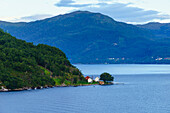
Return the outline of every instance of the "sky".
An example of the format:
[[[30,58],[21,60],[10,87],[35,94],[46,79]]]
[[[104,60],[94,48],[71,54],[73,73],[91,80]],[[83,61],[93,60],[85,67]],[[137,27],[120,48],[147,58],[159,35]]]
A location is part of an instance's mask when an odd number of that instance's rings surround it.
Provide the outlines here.
[[[18,22],[27,22],[44,19],[62,14],[69,13],[78,10],[95,12],[104,14],[109,16],[113,18],[114,20],[133,24],[142,24],[150,22],[170,23],[170,7],[169,9],[170,4],[169,0],[0,0],[0,11],[1,9],[0,18],[1,21]]]

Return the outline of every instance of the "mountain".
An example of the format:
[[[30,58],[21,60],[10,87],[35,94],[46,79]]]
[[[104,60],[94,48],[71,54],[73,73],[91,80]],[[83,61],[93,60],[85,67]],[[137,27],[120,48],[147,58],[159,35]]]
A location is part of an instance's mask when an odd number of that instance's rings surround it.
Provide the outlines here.
[[[141,28],[137,26],[120,22],[118,22],[107,16],[99,13],[94,13],[86,11],[78,11],[62,15],[33,22],[25,23],[12,23],[0,21],[0,28],[4,29],[5,31],[10,33],[17,38],[25,40],[29,42],[33,42],[35,44],[41,43],[57,47],[64,51],[72,63],[160,63],[154,59],[161,57],[169,57],[169,50],[167,50],[168,44],[164,44],[163,42],[158,42],[154,40],[155,35],[147,29]]]
[[[158,39],[161,39],[170,38],[170,23],[162,23],[152,22],[147,24],[141,25],[137,25],[137,27],[142,28],[148,30],[154,34]]]
[[[57,85],[57,81],[64,83],[66,82],[71,84],[74,80],[75,78],[77,82],[83,80],[84,80],[84,78],[80,71],[76,68],[70,64],[65,55],[62,51],[57,48],[42,44],[40,44],[36,46],[31,43],[28,43],[22,40],[17,39],[9,34],[4,32],[0,29],[0,90],[2,85],[3,86],[7,88],[12,90],[20,88],[29,87],[51,86]]]

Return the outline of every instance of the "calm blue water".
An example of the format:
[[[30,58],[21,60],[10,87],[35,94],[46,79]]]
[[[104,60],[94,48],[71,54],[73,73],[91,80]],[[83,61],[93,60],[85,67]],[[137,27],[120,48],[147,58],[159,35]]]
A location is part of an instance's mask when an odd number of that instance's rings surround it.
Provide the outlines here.
[[[15,92],[8,92],[0,93],[0,113],[170,113],[170,96],[169,98],[170,92],[170,65],[141,65],[141,69],[139,65],[81,65],[77,65],[85,74],[93,75],[91,74],[98,74],[109,70],[110,73],[114,74],[115,80],[117,82],[122,82],[126,84],[122,85],[100,86],[69,87],[61,88],[57,88],[38,90],[27,91]],[[140,70],[147,70],[144,72],[140,72]],[[97,73],[94,71],[92,70],[97,70]],[[130,75],[131,70],[133,70]],[[122,75],[124,73],[127,75]]]
[[[83,74],[88,75],[99,75],[104,72],[108,72],[115,75],[121,75],[142,74],[170,74],[170,65],[161,65],[145,64],[111,64],[107,65],[109,64],[103,65],[104,64],[98,65],[92,64],[94,65],[74,65],[77,67],[81,70]]]

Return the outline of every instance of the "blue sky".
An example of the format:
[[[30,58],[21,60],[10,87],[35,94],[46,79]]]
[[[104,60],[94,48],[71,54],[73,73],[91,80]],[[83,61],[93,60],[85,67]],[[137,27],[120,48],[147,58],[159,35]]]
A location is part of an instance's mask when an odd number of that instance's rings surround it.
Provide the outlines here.
[[[94,12],[98,12],[109,16],[118,21],[120,21],[135,24],[141,24],[149,22],[159,22],[166,23],[170,22],[170,12],[169,8],[170,4],[169,0],[0,0],[0,9],[1,11],[0,16],[0,20],[14,22],[19,22],[24,21],[26,22],[38,20],[54,16],[71,12],[77,10],[85,10]]]

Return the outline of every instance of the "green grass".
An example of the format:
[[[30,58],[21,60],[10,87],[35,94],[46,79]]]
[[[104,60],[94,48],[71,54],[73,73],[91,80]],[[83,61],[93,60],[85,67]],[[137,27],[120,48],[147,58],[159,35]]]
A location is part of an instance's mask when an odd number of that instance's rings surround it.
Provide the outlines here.
[[[54,82],[55,80],[55,85],[61,85],[61,79],[57,78],[53,78]]]
[[[63,82],[67,85],[72,85],[71,81],[66,80]]]
[[[89,83],[85,81],[79,81],[79,82],[75,84],[71,83],[71,81],[65,80],[64,83],[66,86],[71,86],[69,85],[73,86],[76,85],[74,86],[85,85],[91,85],[100,84],[97,82]],[[61,79],[59,78],[53,78],[54,82],[55,80],[55,85],[61,85],[62,83],[61,84]]]
[[[52,72],[51,72],[43,67],[41,66],[39,66],[41,70],[42,69],[44,71],[45,75],[52,75]]]
[[[84,81],[80,81],[76,84],[74,85],[88,85],[99,84],[98,82],[89,83]]]

